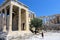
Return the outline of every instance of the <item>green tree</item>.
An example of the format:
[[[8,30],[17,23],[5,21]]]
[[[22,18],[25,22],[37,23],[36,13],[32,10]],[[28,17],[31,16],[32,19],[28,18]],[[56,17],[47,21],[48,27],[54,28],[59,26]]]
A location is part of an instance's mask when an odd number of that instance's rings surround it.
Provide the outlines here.
[[[30,27],[35,27],[35,35],[37,33],[37,29],[42,27],[42,19],[37,18],[33,18],[31,21]]]

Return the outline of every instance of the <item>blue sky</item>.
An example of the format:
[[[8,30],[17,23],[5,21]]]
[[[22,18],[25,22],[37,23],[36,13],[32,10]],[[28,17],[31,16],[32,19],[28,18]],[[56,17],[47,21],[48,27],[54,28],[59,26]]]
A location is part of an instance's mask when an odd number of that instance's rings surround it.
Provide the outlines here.
[[[38,16],[46,16],[56,14],[60,14],[60,0],[18,0],[21,2],[27,5],[31,11],[36,12],[34,13]],[[5,0],[0,0],[0,5],[3,1]]]

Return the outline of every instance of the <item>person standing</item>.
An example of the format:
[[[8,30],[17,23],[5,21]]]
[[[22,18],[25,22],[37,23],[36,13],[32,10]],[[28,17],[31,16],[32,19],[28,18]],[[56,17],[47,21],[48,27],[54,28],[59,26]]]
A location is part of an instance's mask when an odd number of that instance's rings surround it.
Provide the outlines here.
[[[43,39],[44,35],[43,32],[41,34]]]
[[[41,35],[43,39],[44,36],[44,32],[43,34],[44,30],[43,29]]]

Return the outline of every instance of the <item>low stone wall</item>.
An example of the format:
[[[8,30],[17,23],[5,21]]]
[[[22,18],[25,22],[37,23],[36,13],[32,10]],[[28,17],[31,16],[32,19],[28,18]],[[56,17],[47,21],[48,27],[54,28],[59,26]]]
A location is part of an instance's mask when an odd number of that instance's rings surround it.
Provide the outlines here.
[[[7,40],[22,40],[27,39],[33,36],[33,34],[25,34],[23,35],[19,35],[11,36],[7,36]]]
[[[22,39],[20,40],[27,39],[33,35],[33,33],[24,31],[20,32],[19,31],[15,31],[13,32],[7,33],[1,32],[0,35],[0,40],[19,40]]]

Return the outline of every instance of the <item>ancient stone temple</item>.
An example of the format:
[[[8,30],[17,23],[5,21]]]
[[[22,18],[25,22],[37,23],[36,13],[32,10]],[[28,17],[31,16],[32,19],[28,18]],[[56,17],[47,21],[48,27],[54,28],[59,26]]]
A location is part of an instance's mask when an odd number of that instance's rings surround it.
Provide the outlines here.
[[[0,15],[1,13],[0,18],[1,18],[0,21],[0,31],[5,32],[7,32],[9,36],[10,34],[13,35],[17,33],[19,34],[22,33],[29,33],[30,31],[29,30],[30,18],[30,12],[33,16],[32,17],[35,15],[31,13],[35,13],[33,12],[31,12],[28,8],[27,6],[20,2],[16,0],[5,0],[5,1],[0,7]]]

